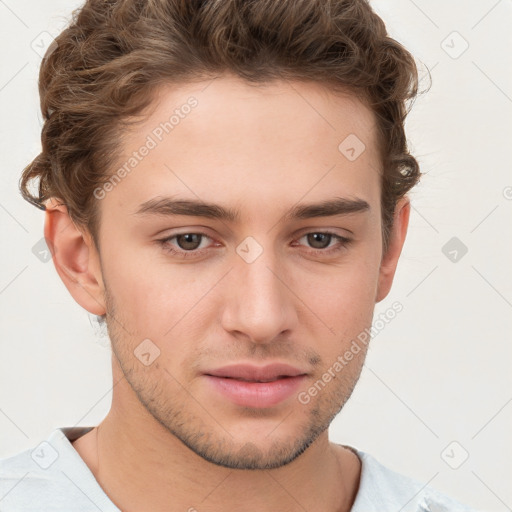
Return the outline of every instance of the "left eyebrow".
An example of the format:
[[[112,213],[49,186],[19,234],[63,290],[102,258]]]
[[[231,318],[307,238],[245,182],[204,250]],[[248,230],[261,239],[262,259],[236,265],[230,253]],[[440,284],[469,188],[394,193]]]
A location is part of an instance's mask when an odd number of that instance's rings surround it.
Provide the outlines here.
[[[170,197],[155,197],[141,204],[134,215],[146,215],[169,216],[173,215],[194,216],[236,222],[240,221],[240,211],[214,203],[185,199],[174,199]],[[297,219],[303,219],[334,216],[369,211],[370,207],[368,202],[360,198],[353,199],[337,197],[333,199],[315,203],[294,205],[282,218],[286,221]]]
[[[368,211],[370,210],[370,206],[368,202],[359,198],[354,199],[342,198],[338,197],[333,199],[324,201],[319,203],[307,204],[301,204],[297,205],[284,215],[284,220],[302,219],[343,215]]]

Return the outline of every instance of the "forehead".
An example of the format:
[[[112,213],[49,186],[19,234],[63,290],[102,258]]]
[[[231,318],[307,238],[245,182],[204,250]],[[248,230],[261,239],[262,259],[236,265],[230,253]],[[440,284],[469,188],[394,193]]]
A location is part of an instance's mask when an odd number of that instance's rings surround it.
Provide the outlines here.
[[[319,139],[332,142],[343,139],[349,130],[363,140],[370,151],[374,149],[375,114],[348,89],[335,92],[326,84],[285,80],[260,83],[252,83],[230,74],[225,75],[201,82],[176,85],[163,85],[155,91],[151,114],[140,127],[146,133],[151,129],[170,119],[173,113],[183,109],[192,111],[179,116],[180,122],[174,118],[173,136],[179,132],[184,136],[195,136],[208,135],[203,144],[225,144],[228,136],[238,133],[239,137],[229,139],[229,144],[243,142],[243,134],[252,135],[256,131],[265,140],[264,134],[269,135],[265,142],[281,145],[299,138],[304,144],[309,140],[312,144]],[[192,109],[185,107],[192,97],[198,105]],[[277,141],[273,136],[279,128],[286,128]],[[189,120],[185,123],[181,123],[184,118]]]
[[[262,199],[279,205],[285,197],[297,201],[306,195],[312,200],[323,197],[326,193],[363,198],[369,202],[378,198],[380,163],[378,155],[374,114],[351,93],[334,93],[321,84],[286,80],[260,84],[251,84],[237,77],[227,75],[201,82],[162,86],[158,89],[148,115],[123,138],[121,157],[115,170],[124,166],[124,177],[107,196],[105,204],[117,198],[117,204],[134,209],[152,197],[177,194],[211,201],[222,197],[224,204],[244,197],[243,204],[261,206]]]

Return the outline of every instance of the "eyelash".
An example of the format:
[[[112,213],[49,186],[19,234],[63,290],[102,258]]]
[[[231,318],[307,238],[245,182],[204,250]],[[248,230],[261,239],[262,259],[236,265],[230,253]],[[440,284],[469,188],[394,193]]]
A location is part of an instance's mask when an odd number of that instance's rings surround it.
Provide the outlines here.
[[[165,252],[184,259],[198,257],[202,255],[209,248],[198,249],[187,251],[174,249],[170,244],[170,240],[182,235],[191,234],[202,236],[200,237],[212,238],[204,233],[198,232],[183,232],[158,240]],[[311,231],[300,236],[299,239],[310,234],[318,234],[329,235],[338,240],[339,244],[328,249],[311,249],[307,252],[313,255],[329,255],[337,253],[347,248],[352,241],[352,239],[339,235],[330,231]]]

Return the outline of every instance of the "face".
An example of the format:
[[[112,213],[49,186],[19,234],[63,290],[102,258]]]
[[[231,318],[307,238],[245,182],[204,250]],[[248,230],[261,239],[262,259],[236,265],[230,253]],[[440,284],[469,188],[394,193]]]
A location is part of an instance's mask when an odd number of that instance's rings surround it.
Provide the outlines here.
[[[153,112],[123,140],[122,172],[97,194],[100,211],[101,280],[109,332],[120,378],[123,374],[141,405],[166,429],[206,460],[231,468],[260,469],[278,467],[295,459],[325,430],[347,400],[359,376],[366,352],[366,344],[341,369],[335,364],[361,332],[371,325],[373,310],[379,294],[379,275],[382,255],[379,166],[374,119],[371,111],[351,95],[333,95],[317,84],[278,82],[255,87],[229,75],[204,83],[162,88]],[[280,363],[290,367],[271,367],[268,374],[243,374],[246,380],[274,380],[265,384],[227,377],[235,364],[261,368]]]

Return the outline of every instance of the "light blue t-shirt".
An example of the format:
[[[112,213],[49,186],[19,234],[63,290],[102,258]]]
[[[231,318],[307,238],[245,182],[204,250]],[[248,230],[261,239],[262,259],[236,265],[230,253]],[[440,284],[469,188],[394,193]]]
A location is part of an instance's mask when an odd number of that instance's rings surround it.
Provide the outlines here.
[[[73,511],[88,512],[120,512],[105,493],[96,480],[93,474],[73,446],[71,442],[88,432],[94,427],[66,427],[55,429],[46,440],[35,447],[6,458],[0,459],[0,512],[69,512]],[[362,461],[361,475],[359,489],[351,512],[476,512],[471,509],[419,482],[399,474],[385,467],[369,454],[353,449]]]

